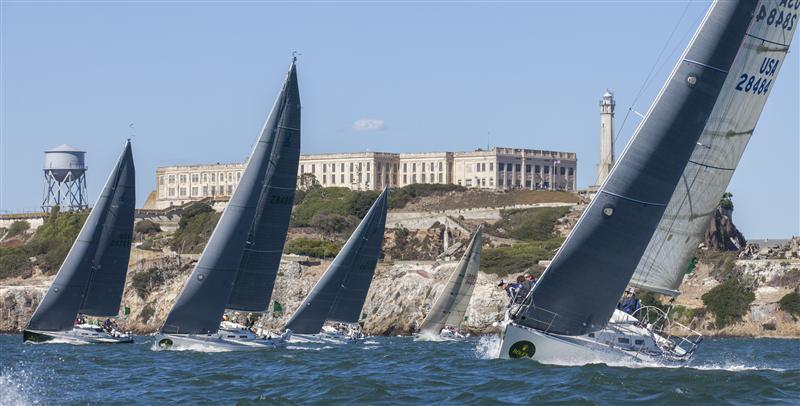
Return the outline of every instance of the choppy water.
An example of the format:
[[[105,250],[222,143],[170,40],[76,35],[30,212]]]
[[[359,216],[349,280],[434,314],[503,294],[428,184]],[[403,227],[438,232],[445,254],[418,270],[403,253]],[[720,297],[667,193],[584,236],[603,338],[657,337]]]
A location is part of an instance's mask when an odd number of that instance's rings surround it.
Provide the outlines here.
[[[530,403],[534,402],[605,403],[633,402],[652,403],[683,403],[800,404],[800,340],[774,340],[728,339],[706,340],[694,361],[688,367],[674,368],[594,365],[582,366],[550,366],[528,361],[491,359],[497,338],[472,339],[465,342],[416,342],[409,338],[373,338],[367,344],[309,348],[295,347],[255,353],[231,352],[153,351],[151,337],[141,337],[132,345],[91,345],[75,346],[63,344],[22,345],[20,336],[0,336],[0,404],[48,403],[157,403],[164,402],[245,404],[260,403],[430,403]]]

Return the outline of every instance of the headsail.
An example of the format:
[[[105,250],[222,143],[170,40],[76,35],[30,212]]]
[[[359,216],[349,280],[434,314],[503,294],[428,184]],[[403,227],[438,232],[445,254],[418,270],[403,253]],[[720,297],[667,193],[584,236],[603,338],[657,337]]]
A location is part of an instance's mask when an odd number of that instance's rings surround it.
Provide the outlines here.
[[[421,324],[419,329],[419,333],[439,334],[446,325],[459,327],[463,320],[475,285],[479,269],[482,246],[482,226],[480,226],[474,234],[470,243],[460,261],[448,280],[447,284],[439,296],[426,317]]]
[[[790,7],[788,2],[761,1],[757,7],[755,19],[749,28],[720,95],[679,183],[670,200],[663,217],[636,269],[630,284],[652,291],[675,296],[685,273],[721,198],[727,187],[749,140],[787,54],[796,26],[791,19],[798,15],[797,2]],[[772,13],[776,16],[771,25],[768,19]]]
[[[29,322],[27,329],[49,331],[64,331],[72,329],[76,316],[79,312],[99,316],[112,316],[118,313],[129,260],[133,230],[135,199],[135,171],[130,142],[128,141],[121,156],[106,182],[102,191],[50,287]]]
[[[161,329],[162,333],[189,334],[203,334],[216,332],[224,310],[233,290],[246,246],[251,237],[251,231],[261,229],[253,225],[259,212],[264,213],[260,208],[269,170],[274,167],[270,161],[273,155],[276,133],[299,137],[299,133],[279,128],[285,124],[297,124],[293,119],[284,119],[283,114],[295,114],[300,105],[295,63],[293,62],[280,92],[248,161],[239,183],[193,271]],[[266,298],[270,292],[262,291]],[[263,241],[255,238],[256,243]],[[258,264],[248,263],[254,267]]]
[[[353,323],[358,321],[375,269],[383,240],[388,203],[388,189],[385,189],[378,197],[340,252],[311,291],[287,324],[286,328],[300,334],[318,334],[326,320]]]
[[[579,335],[598,330],[606,325],[624,288],[628,283],[658,224],[691,156],[724,84],[753,16],[756,4],[748,1],[714,2],[658,97],[605,182],[532,291],[533,304],[516,320],[521,324],[558,334]]]
[[[282,104],[280,114],[274,114],[269,117],[273,122],[266,125],[272,130],[267,140],[268,149],[272,149],[263,186],[256,208],[255,219],[251,227],[234,286],[226,307],[230,309],[258,312],[266,311],[278,271],[290,220],[296,188],[301,143],[300,128],[300,99],[296,80],[287,81],[286,102]]]

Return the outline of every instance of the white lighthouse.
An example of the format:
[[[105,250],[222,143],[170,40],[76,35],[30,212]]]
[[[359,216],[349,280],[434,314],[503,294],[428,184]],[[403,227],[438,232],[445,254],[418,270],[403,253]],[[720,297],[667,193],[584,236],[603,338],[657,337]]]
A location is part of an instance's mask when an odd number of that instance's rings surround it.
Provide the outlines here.
[[[600,160],[597,166],[597,177],[596,186],[599,187],[604,183],[610,172],[614,164],[614,150],[613,123],[615,103],[612,92],[607,90],[600,101]]]

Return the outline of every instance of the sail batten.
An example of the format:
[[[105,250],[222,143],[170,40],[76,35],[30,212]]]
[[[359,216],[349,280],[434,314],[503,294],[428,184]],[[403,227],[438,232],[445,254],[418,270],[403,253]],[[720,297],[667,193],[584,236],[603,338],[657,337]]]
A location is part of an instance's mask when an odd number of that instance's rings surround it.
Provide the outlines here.
[[[420,325],[419,334],[427,334],[438,335],[444,327],[448,325],[459,328],[463,320],[477,279],[482,248],[482,226],[480,226],[473,236],[463,256],[449,278],[447,283],[426,317]]]
[[[135,171],[130,142],[127,141],[124,150],[110,174],[102,191],[59,270],[55,279],[29,321],[27,329],[46,331],[64,331],[71,330],[78,313],[96,316],[113,316],[118,314],[128,266],[133,231],[135,198]]]
[[[280,92],[254,146],[240,180],[191,275],[161,329],[161,333],[186,334],[205,334],[217,332],[226,305],[235,308],[264,310],[269,299],[280,256],[277,250],[282,249],[286,231],[284,223],[288,225],[293,196],[271,194],[271,185],[275,184],[289,189],[287,168],[294,167],[291,177],[292,185],[295,181],[299,151],[300,135],[278,128],[287,123],[296,128],[300,128],[300,103],[295,62],[290,67]],[[266,248],[271,252],[266,254],[249,251],[247,247]],[[275,233],[270,240],[269,233]],[[297,158],[292,159],[297,150]]]
[[[516,320],[523,325],[558,334],[577,335],[599,330],[606,325],[650,240],[657,228],[679,183],[728,76],[724,73],[730,70],[752,19],[755,4],[746,2],[714,2],[672,73],[607,179],[532,291],[533,304]]]
[[[339,253],[287,323],[286,328],[300,334],[315,334],[320,332],[325,321],[335,321],[353,323],[358,321],[373,277],[383,240],[388,204],[388,189],[385,189],[378,197]]]

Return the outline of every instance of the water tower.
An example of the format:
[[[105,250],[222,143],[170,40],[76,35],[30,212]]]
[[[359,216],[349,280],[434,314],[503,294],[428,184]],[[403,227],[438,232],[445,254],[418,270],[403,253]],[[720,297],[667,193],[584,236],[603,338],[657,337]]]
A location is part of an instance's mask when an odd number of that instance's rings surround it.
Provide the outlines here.
[[[62,144],[45,152],[44,173],[45,182],[44,187],[44,196],[42,204],[42,210],[49,213],[54,206],[59,206],[61,210],[80,210],[88,208],[85,174],[87,169],[85,165],[85,151],[81,151],[66,144]]]

